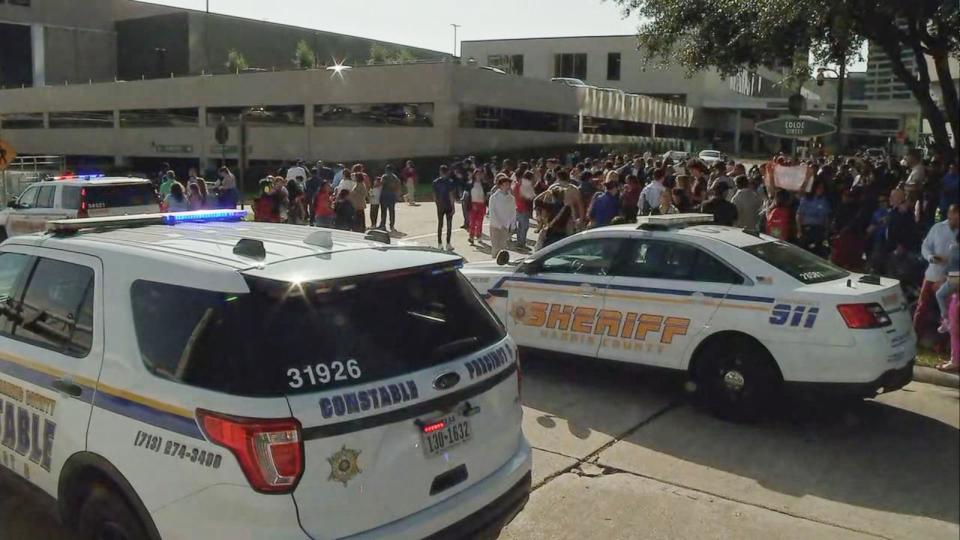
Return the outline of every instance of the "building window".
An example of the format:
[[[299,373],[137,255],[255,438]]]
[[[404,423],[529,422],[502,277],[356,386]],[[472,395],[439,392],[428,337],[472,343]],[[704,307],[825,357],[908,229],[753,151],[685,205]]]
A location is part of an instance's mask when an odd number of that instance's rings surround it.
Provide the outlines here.
[[[607,80],[618,81],[621,79],[621,53],[617,52],[615,53],[608,53],[607,58]]]
[[[497,68],[502,70],[509,74],[519,75],[523,75],[524,61],[524,55],[489,55],[487,59],[487,66]]]
[[[49,118],[50,124],[50,128],[114,128],[114,115],[112,111],[81,111],[79,112],[51,112]]]
[[[582,80],[586,80],[587,76],[587,55],[584,53],[563,53],[559,54],[555,54],[555,66],[554,77],[574,78]]]
[[[252,126],[305,126],[305,107],[301,105],[286,106],[282,105],[269,105],[271,106],[241,107],[211,107],[207,109],[207,127],[216,127],[222,119],[230,126],[235,126],[239,125],[240,114],[244,114],[246,124]]]
[[[120,128],[182,127],[197,127],[199,123],[199,110],[195,108],[186,108],[182,109],[149,109],[120,111]]]
[[[533,131],[575,133],[579,132],[579,118],[575,115],[502,108],[498,107],[467,105],[463,105],[461,111],[460,126],[464,128],[495,129]]]
[[[0,128],[5,129],[42,129],[44,126],[43,113],[8,113],[6,114],[0,114]]]
[[[851,117],[849,123],[851,129],[869,130],[898,131],[900,128],[900,121],[895,118],[856,117]]]
[[[434,103],[375,103],[373,104],[327,104],[315,106],[314,123],[315,127],[433,127]]]
[[[589,134],[608,135],[631,136],[648,137],[652,136],[652,124],[643,122],[637,122],[584,116],[583,121],[583,134]]]

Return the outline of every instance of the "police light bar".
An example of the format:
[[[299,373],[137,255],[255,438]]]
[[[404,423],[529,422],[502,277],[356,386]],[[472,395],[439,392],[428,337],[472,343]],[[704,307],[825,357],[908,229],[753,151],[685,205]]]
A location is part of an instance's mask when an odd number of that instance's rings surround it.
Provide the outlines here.
[[[52,220],[47,223],[47,231],[53,233],[71,233],[89,229],[104,229],[134,227],[154,225],[174,225],[182,223],[215,222],[231,222],[242,221],[248,214],[246,210],[200,210],[185,212],[146,214],[74,219]]]
[[[107,175],[100,173],[102,174],[89,174],[83,175],[67,174],[53,177],[52,180],[87,180],[99,178],[105,178]]]
[[[678,214],[654,216],[642,216],[637,218],[638,228],[655,228],[659,229],[666,228],[675,228],[700,224],[709,224],[714,222],[714,216],[711,214],[691,213],[685,214]]]

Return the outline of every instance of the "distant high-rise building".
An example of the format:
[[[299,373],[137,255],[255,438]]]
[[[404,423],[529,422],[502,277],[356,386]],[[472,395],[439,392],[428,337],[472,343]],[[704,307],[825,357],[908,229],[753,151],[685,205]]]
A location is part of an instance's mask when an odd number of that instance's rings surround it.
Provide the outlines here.
[[[870,42],[868,49],[868,54],[866,76],[866,84],[864,94],[865,100],[890,100],[913,99],[913,95],[907,86],[894,73],[889,56],[877,44]],[[909,48],[903,48],[900,52],[900,59],[911,74],[916,74],[916,63],[913,51]]]

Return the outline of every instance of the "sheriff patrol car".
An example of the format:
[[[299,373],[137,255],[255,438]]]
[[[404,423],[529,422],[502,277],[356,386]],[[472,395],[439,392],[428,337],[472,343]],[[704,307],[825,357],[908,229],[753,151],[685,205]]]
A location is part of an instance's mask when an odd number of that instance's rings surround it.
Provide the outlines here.
[[[63,521],[87,538],[437,538],[470,536],[479,530],[500,527],[521,509],[530,491],[531,452],[522,432],[516,345],[459,271],[458,256],[413,246],[391,245],[363,235],[295,226],[241,222],[242,211],[215,211],[52,221],[48,233],[9,238],[0,249],[0,464],[57,499]]]
[[[59,219],[113,216],[127,214],[160,213],[160,206],[158,198],[149,180],[137,178],[108,178],[101,175],[66,175],[30,185],[15,199],[8,203],[8,207],[0,212],[0,242],[9,237],[45,231],[48,221]]]
[[[766,398],[776,395],[784,383],[791,387],[816,387],[868,397],[901,388],[911,380],[916,342],[905,301],[897,281],[847,272],[792,245],[758,233],[712,225],[712,215],[687,215],[640,218],[640,224],[598,228],[576,234],[521,261],[465,265],[464,274],[487,299],[519,346],[586,357],[688,371],[700,392],[722,416],[743,417],[754,415]]]

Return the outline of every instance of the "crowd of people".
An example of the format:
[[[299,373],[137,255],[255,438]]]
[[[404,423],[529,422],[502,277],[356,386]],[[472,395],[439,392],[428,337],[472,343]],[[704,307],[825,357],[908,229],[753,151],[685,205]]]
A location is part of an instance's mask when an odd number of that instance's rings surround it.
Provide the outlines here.
[[[451,251],[451,228],[458,204],[471,245],[482,241],[483,220],[488,216],[491,253],[496,256],[501,249],[529,250],[528,236],[534,222],[534,249],[540,249],[583,229],[636,221],[639,216],[698,212],[712,215],[715,223],[761,232],[795,244],[850,271],[871,273],[900,279],[908,299],[915,303],[915,328],[919,339],[939,351],[946,349],[945,333],[956,333],[957,321],[948,321],[950,312],[956,317],[958,232],[960,217],[957,164],[935,157],[925,162],[918,150],[911,150],[903,160],[872,160],[863,155],[796,160],[780,154],[769,162],[752,165],[721,160],[709,165],[696,158],[681,164],[648,155],[607,154],[599,158],[582,158],[574,152],[562,158],[540,158],[517,162],[510,159],[481,162],[472,156],[441,167],[433,188],[437,209],[437,245]],[[791,189],[779,186],[775,174],[778,167],[798,169],[807,177],[799,187]],[[946,371],[957,372],[957,336],[953,335],[953,358],[939,367]]]
[[[957,309],[956,273],[960,216],[957,163],[936,157],[926,160],[914,149],[902,159],[873,160],[864,155],[798,160],[781,154],[766,163],[750,164],[721,160],[708,164],[696,158],[679,164],[668,157],[614,153],[587,158],[574,151],[564,156],[524,160],[466,157],[441,166],[431,186],[437,214],[437,246],[451,252],[454,215],[459,213],[470,244],[485,249],[484,220],[488,221],[489,250],[494,257],[502,250],[530,251],[543,248],[586,228],[636,222],[640,216],[697,212],[713,215],[715,223],[757,231],[797,245],[850,271],[867,272],[899,279],[909,300],[915,303],[915,327],[919,339],[939,351],[947,348],[943,335],[958,326],[947,317]],[[253,207],[256,221],[310,225],[362,232],[370,228],[396,231],[396,205],[404,201],[414,206],[419,174],[410,160],[398,171],[389,163],[375,176],[363,163],[330,167],[320,160],[310,167],[300,161],[261,180]],[[165,174],[158,188],[166,209],[174,211],[236,206],[236,180],[229,169],[222,167],[212,195],[193,169],[183,182],[171,171]],[[785,187],[777,182],[778,167],[801,169],[807,175],[801,186]],[[953,360],[940,368],[957,372],[956,352],[960,345],[953,343]]]

